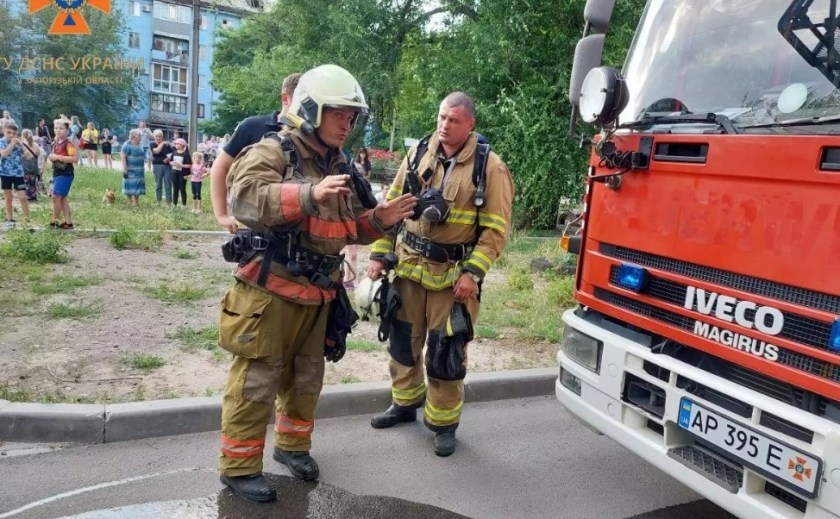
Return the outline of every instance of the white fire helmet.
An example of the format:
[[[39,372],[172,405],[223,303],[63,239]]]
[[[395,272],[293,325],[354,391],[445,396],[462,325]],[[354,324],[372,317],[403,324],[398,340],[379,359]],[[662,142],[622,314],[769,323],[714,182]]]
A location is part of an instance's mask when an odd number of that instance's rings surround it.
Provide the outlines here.
[[[380,297],[382,286],[382,279],[373,280],[365,275],[355,290],[355,300],[357,307],[362,311],[362,319],[366,319],[371,316],[378,317],[380,310]]]
[[[324,107],[347,108],[354,110],[359,114],[364,115],[368,114],[368,106],[361,88],[355,77],[346,70],[336,65],[326,64],[312,69],[306,72],[301,76],[290,103],[289,112],[302,118],[311,124],[312,128],[318,128],[321,122]]]

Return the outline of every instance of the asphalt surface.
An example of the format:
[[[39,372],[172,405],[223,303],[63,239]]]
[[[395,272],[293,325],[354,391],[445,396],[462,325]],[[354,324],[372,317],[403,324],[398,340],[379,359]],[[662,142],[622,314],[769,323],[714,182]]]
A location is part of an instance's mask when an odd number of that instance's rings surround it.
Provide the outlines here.
[[[432,451],[432,434],[418,422],[382,431],[371,430],[367,415],[328,419],[317,422],[313,453],[322,469],[319,483],[302,483],[290,477],[284,467],[271,460],[271,449],[266,449],[265,470],[278,489],[279,501],[269,505],[254,505],[238,499],[219,483],[216,471],[218,432],[96,445],[67,446],[46,452],[40,446],[23,455],[0,457],[0,519],[73,517],[79,519],[154,518],[362,518],[511,518],[638,519],[723,519],[730,516],[607,438],[596,435],[574,420],[552,396],[467,404],[458,434],[459,448],[450,458],[437,458]]]

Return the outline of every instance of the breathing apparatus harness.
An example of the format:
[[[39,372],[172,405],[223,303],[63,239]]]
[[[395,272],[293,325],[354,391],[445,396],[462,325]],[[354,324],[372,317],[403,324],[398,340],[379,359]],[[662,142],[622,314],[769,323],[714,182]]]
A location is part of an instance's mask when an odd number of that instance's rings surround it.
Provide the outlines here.
[[[329,276],[341,267],[345,255],[329,255],[321,254],[306,248],[300,244],[300,230],[295,227],[289,229],[266,231],[241,230],[224,243],[222,249],[226,261],[237,262],[243,267],[259,254],[264,255],[257,281],[258,286],[265,286],[272,261],[284,264],[292,276],[305,276],[314,285],[325,289],[338,290],[342,285],[331,280]],[[287,135],[269,132],[263,138],[273,140],[279,144],[283,153],[286,166],[284,177],[284,181],[304,178],[300,165],[299,155],[292,139]],[[369,184],[353,165],[343,164],[339,173],[350,175],[362,204],[367,210],[376,207],[377,202]],[[314,130],[311,124],[299,117],[292,114],[287,114],[279,121],[288,126],[299,127],[305,133],[312,134]]]
[[[430,187],[422,188],[420,180],[427,183],[435,172],[430,168],[418,173],[420,162],[427,152],[431,134],[419,141],[407,171],[403,187],[403,193],[410,193],[418,197],[418,203],[410,219],[415,220],[423,219],[433,224],[445,222],[449,214],[449,207],[444,198],[441,189]],[[439,244],[410,232],[406,232],[403,241],[408,246],[435,262],[460,261],[467,257],[471,251],[473,244]],[[472,180],[476,190],[473,201],[477,211],[486,204],[486,171],[490,148],[483,136],[479,135],[476,146]],[[453,156],[450,168],[454,168],[456,160]]]

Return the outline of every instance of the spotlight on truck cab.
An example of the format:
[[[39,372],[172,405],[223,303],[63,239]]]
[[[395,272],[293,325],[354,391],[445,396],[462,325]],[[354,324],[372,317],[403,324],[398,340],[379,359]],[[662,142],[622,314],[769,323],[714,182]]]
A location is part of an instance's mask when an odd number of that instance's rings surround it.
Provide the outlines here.
[[[580,116],[586,122],[600,126],[611,125],[615,122],[621,112],[627,105],[629,93],[625,80],[618,70],[604,66],[600,66],[589,71],[582,84],[580,94]]]

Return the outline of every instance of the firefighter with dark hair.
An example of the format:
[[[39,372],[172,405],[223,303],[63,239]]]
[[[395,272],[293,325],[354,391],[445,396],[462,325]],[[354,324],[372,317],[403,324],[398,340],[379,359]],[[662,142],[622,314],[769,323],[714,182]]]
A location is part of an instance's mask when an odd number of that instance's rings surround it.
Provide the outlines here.
[[[455,432],[459,424],[463,403],[467,345],[472,338],[472,326],[478,316],[480,287],[485,275],[502,252],[509,234],[514,188],[509,169],[474,130],[475,112],[473,100],[461,91],[446,96],[440,106],[436,132],[413,147],[404,161],[385,199],[394,201],[409,191],[420,197],[414,215],[406,221],[402,240],[394,246],[394,235],[389,235],[372,244],[368,276],[374,280],[380,277],[386,264],[395,263],[391,250],[396,252],[395,278],[392,287],[397,293],[381,297],[389,306],[383,313],[387,320],[389,343],[392,404],[384,413],[372,417],[371,425],[378,429],[416,420],[416,408],[423,407],[425,425],[435,433],[434,450],[439,457],[451,455],[456,449]]]
[[[275,500],[276,492],[261,474],[267,424],[275,412],[274,459],[284,464],[299,479],[311,481],[320,475],[316,461],[309,454],[315,409],[323,383],[325,360],[337,361],[344,355],[346,336],[355,317],[343,287],[340,268],[344,258],[338,254],[347,243],[371,243],[413,212],[417,200],[410,193],[375,206],[364,207],[362,201],[373,196],[358,192],[358,184],[352,181],[341,149],[357,119],[369,110],[357,80],[347,71],[335,65],[321,65],[301,76],[280,134],[271,134],[239,153],[227,177],[232,215],[250,229],[234,234],[222,249],[227,260],[237,262],[235,285],[226,293],[220,308],[219,345],[235,355],[223,397],[220,469],[222,482],[243,498],[259,502]]]

